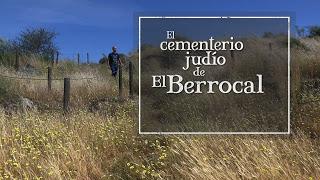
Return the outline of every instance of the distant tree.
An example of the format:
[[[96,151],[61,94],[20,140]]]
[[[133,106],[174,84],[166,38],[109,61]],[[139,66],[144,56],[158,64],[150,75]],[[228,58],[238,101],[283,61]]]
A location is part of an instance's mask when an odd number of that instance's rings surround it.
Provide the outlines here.
[[[127,58],[128,58],[126,54],[122,53],[119,53],[120,58],[123,62],[127,60]]]
[[[103,64],[107,63],[108,59],[108,56],[103,53],[102,55],[103,57],[99,60],[99,64]]]
[[[23,30],[17,39],[17,40],[12,43],[15,48],[18,48],[18,50],[24,53],[37,54],[43,56],[50,57],[53,53],[57,51],[58,49],[54,41],[57,35],[57,33],[53,31],[48,30],[44,28],[34,28],[32,29],[26,29],[24,32]]]
[[[313,37],[320,36],[320,26],[311,26],[309,29],[309,37]]]
[[[271,38],[275,36],[272,32],[264,32],[263,37],[266,38]]]
[[[4,55],[4,54],[9,52],[11,49],[11,42],[4,39],[0,38],[0,55],[2,59]]]
[[[306,33],[305,27],[303,27],[295,26],[298,37],[305,37],[305,33]]]
[[[6,47],[6,43],[5,40],[4,40],[0,38],[0,51],[4,51],[5,47]]]
[[[4,39],[0,38],[0,63],[3,65],[8,65],[10,61],[10,55],[13,54],[9,51],[11,51],[11,42]]]

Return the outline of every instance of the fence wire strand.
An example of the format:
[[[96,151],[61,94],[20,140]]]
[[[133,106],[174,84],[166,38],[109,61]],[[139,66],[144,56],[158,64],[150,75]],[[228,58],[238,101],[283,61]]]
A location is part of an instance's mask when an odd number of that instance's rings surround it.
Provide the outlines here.
[[[24,77],[12,76],[4,75],[0,74],[0,77],[11,79],[29,80],[48,80],[48,78],[40,78],[28,77]],[[70,80],[84,80],[97,79],[97,77],[86,77],[82,78],[70,78]],[[55,81],[64,80],[64,78],[63,78],[53,78],[50,80],[57,80]]]

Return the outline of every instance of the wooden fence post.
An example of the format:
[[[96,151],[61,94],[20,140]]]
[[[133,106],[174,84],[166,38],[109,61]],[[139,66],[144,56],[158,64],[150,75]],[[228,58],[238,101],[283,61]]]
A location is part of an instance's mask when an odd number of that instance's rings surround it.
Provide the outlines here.
[[[20,67],[19,62],[19,56],[18,51],[16,51],[15,58],[15,68],[17,72],[19,69],[19,65]]]
[[[64,89],[63,104],[63,108],[64,112],[68,112],[69,110],[70,94],[70,78],[64,78]]]
[[[56,55],[56,64],[58,64],[59,60],[59,52],[57,50]]]
[[[50,57],[49,57],[51,61],[53,61],[54,64],[55,58],[55,53],[53,51],[50,55]]]
[[[89,53],[87,53],[87,64],[89,64]]]
[[[122,83],[122,66],[123,65],[119,64],[119,98],[122,98],[122,92],[123,88]]]
[[[78,66],[80,63],[80,54],[78,52],[77,57]]]
[[[132,88],[133,84],[133,70],[132,63],[130,60],[129,65],[129,96],[132,97],[133,95],[133,86]]]
[[[235,61],[234,52],[233,50],[230,50],[230,55],[233,62]]]
[[[51,89],[52,85],[51,87],[52,81],[52,67],[48,67],[48,90],[51,91]]]
[[[272,43],[269,43],[269,50],[272,51]]]

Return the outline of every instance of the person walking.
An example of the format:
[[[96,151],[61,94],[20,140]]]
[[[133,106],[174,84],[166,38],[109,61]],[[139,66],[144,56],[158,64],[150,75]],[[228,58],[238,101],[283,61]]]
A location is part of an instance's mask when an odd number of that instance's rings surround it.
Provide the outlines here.
[[[117,52],[117,47],[115,46],[112,47],[112,51],[113,52],[109,53],[108,58],[110,68],[112,72],[112,76],[114,76],[114,78],[117,74],[119,65],[123,64],[122,63],[119,55]]]

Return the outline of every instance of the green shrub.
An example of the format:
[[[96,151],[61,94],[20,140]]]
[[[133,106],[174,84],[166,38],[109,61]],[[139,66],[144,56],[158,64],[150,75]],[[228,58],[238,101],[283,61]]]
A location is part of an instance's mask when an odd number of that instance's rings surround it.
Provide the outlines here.
[[[314,37],[320,36],[320,26],[311,26],[309,29],[309,37],[313,38]]]
[[[0,76],[0,103],[4,103],[2,102],[9,100],[13,100],[17,98],[18,98],[18,94],[14,91],[13,90],[14,85],[11,83],[13,82],[8,79],[2,78]]]
[[[290,40],[290,44],[291,48],[299,48],[307,50],[309,49],[298,39],[296,38],[291,38]]]

